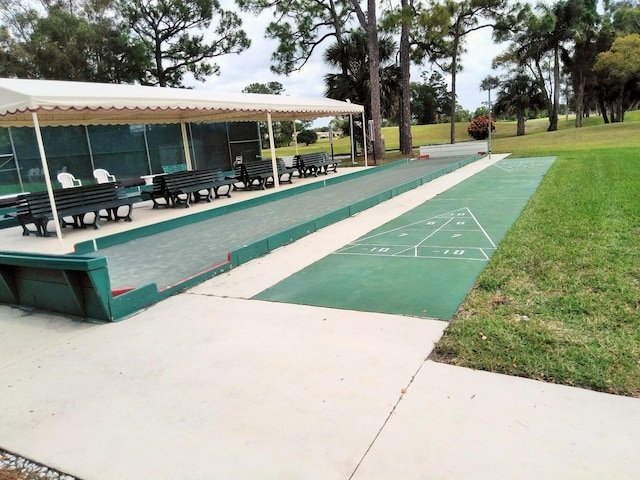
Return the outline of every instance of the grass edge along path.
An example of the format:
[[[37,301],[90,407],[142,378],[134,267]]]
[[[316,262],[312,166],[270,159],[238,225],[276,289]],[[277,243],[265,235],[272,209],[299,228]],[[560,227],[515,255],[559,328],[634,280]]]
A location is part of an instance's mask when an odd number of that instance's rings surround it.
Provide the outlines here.
[[[640,165],[637,147],[615,149],[576,150],[559,156],[521,216],[512,227],[435,348],[431,358],[441,362],[612,393],[640,397],[640,194]]]

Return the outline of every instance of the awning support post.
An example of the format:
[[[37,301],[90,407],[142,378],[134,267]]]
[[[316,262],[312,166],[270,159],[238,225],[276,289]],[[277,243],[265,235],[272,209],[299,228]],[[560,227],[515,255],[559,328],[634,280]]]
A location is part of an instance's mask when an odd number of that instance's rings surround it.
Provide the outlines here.
[[[364,160],[364,164],[366,168],[368,165],[367,144],[366,125],[365,118],[365,114],[363,111],[362,116],[362,122],[363,140]]]
[[[272,119],[270,111],[267,111],[267,119],[269,139],[271,158],[273,173],[274,187],[277,191],[280,187],[278,175],[276,155],[274,139]]]
[[[186,126],[186,124],[183,120],[180,124],[181,126],[182,137],[184,149],[185,158],[188,171],[193,169],[192,161],[190,153],[188,137]]]
[[[56,205],[51,181],[49,168],[45,152],[38,119],[37,114],[32,111],[32,118],[42,165],[44,172],[44,177],[48,195],[52,210],[53,221],[55,225],[56,235],[61,245],[63,245],[62,234]]]

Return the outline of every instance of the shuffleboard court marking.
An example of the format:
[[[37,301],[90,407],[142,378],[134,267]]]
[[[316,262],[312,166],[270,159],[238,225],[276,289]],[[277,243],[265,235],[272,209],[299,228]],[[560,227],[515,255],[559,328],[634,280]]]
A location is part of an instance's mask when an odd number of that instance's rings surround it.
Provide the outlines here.
[[[461,208],[364,237],[346,245],[331,255],[350,255],[379,257],[434,258],[454,260],[488,261],[491,253],[497,248],[494,242],[468,207]]]
[[[491,166],[510,173],[515,173],[523,171],[529,169],[537,168],[541,166],[553,164],[554,159],[513,159],[509,160],[504,160],[496,163]]]

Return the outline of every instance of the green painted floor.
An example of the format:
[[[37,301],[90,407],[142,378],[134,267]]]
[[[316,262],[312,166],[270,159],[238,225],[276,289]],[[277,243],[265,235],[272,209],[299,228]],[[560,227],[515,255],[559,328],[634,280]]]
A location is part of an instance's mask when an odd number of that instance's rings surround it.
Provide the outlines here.
[[[397,314],[450,320],[505,235],[524,208],[555,158],[506,159],[499,162],[405,214],[382,226],[254,297],[263,300],[355,310]]]

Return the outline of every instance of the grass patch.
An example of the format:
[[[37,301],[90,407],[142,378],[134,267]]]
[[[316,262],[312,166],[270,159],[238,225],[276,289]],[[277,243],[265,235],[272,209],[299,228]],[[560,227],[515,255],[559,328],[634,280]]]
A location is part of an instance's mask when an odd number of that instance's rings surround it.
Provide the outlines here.
[[[549,171],[527,207],[501,244],[434,350],[433,358],[447,363],[636,397],[640,397],[640,194],[640,175],[638,122],[603,125],[495,141],[502,148],[513,148],[519,157],[558,154],[558,158]]]

